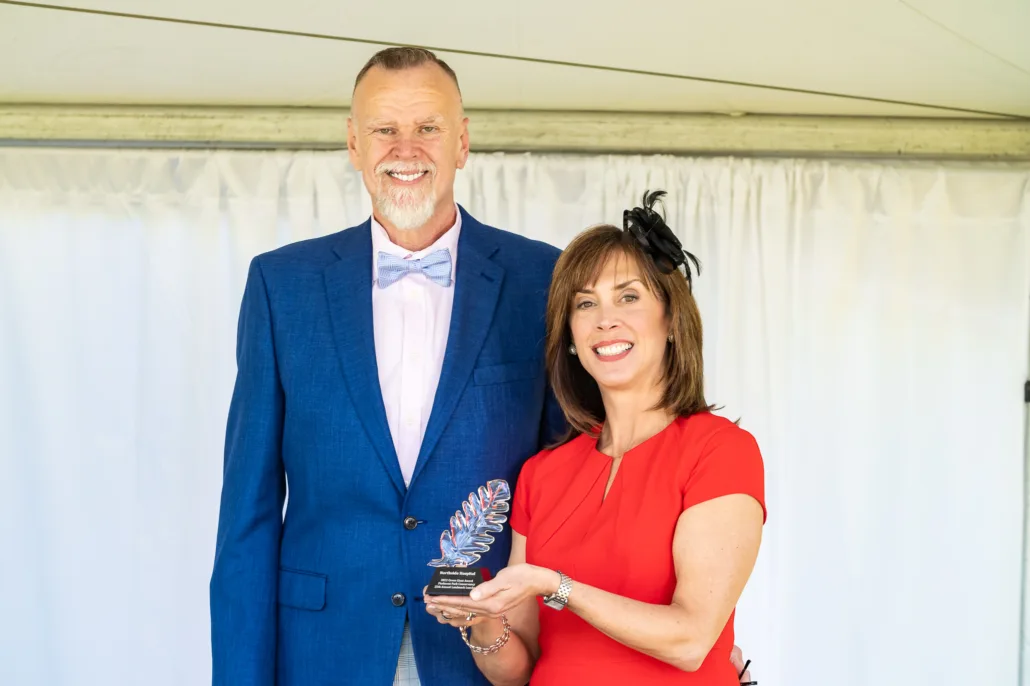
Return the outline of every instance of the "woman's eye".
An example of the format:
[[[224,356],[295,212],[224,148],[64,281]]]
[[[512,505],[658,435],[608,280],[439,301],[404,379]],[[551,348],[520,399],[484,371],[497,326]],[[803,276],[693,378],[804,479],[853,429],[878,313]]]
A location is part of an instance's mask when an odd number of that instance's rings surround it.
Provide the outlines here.
[[[434,133],[438,131],[438,127],[432,126],[423,126],[422,129],[423,133]]]
[[[628,293],[623,295],[623,300],[626,302],[634,302],[639,299],[637,295],[632,293]]]
[[[593,304],[589,301],[582,301],[576,305],[577,310],[578,309],[586,309]]]

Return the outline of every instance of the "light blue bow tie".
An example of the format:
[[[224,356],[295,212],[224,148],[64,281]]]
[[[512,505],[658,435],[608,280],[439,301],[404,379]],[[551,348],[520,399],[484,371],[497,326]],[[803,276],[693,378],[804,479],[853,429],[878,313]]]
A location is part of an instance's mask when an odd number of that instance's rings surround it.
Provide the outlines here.
[[[380,288],[385,288],[396,282],[409,273],[422,273],[430,280],[439,285],[446,287],[451,285],[451,273],[452,267],[450,251],[446,248],[434,252],[419,259],[405,259],[382,251],[378,253],[377,283]]]

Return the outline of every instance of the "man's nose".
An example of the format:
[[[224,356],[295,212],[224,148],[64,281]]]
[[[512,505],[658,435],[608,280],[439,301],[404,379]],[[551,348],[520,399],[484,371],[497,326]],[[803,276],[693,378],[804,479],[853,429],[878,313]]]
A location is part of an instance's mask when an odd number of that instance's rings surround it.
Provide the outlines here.
[[[408,159],[416,157],[419,150],[416,142],[412,135],[400,134],[395,142],[393,153],[398,159]]]

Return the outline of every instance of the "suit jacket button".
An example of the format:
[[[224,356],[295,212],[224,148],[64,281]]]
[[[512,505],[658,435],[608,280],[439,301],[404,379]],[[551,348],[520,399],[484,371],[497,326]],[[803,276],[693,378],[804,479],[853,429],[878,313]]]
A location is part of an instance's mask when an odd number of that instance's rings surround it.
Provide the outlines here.
[[[413,530],[417,527],[418,523],[416,519],[412,516],[408,516],[404,518],[403,523],[404,528],[408,530]]]
[[[396,607],[400,607],[404,605],[406,601],[406,596],[402,593],[394,593],[391,599],[392,604]]]

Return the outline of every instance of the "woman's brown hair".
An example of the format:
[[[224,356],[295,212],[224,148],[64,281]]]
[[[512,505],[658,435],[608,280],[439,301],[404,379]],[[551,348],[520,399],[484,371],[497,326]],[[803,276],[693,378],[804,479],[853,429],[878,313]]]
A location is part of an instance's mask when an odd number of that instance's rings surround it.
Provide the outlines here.
[[[598,386],[569,349],[572,342],[569,321],[576,292],[593,285],[609,260],[623,258],[635,264],[647,289],[664,304],[673,340],[667,344],[662,379],[665,387],[661,399],[654,409],[665,409],[679,416],[686,416],[713,409],[704,399],[704,389],[701,317],[686,274],[675,268],[666,273],[632,232],[609,225],[602,225],[587,230],[576,237],[559,256],[550,287],[547,309],[546,361],[552,388],[570,426],[570,432],[559,442],[563,443],[581,433],[593,434],[605,419],[605,412]]]

